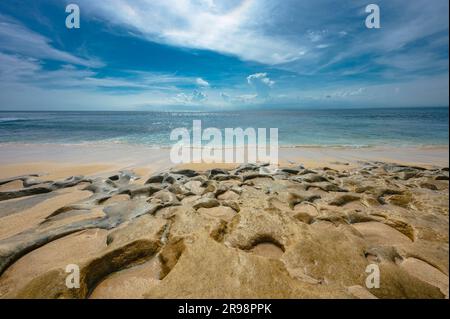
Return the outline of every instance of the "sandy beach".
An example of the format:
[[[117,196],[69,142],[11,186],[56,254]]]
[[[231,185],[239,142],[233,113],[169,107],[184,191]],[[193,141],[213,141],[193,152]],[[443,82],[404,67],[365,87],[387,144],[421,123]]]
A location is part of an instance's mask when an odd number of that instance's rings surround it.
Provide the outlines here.
[[[383,299],[430,299],[434,307],[449,301],[449,1],[335,1],[231,0],[49,1],[4,0],[0,2],[0,303],[18,299],[72,299],[93,300],[142,299],[147,310],[175,317],[276,317],[284,312],[302,315],[308,305],[315,314],[329,310],[335,317],[340,310],[362,316],[374,310],[384,314]],[[377,299],[377,309],[367,307],[361,311],[330,299]],[[412,302],[395,308],[405,317],[405,312],[429,312],[430,307]],[[302,299],[322,299],[325,307]]]
[[[170,163],[169,150],[127,145],[43,145],[1,144],[0,152],[0,298],[448,298],[448,147],[394,148],[280,148],[280,166],[220,164],[186,164],[175,167]],[[66,286],[66,266],[76,264],[80,270],[80,288],[71,289]],[[368,265],[376,265],[381,273],[380,287],[373,289],[367,286]]]
[[[148,170],[148,172],[166,169],[174,166],[170,160],[170,148],[153,148],[142,145],[110,144],[78,144],[73,145],[53,144],[0,144],[0,179],[19,175],[43,172],[47,174],[53,174],[51,178],[64,178],[70,175],[92,175],[111,172],[122,169],[141,169]],[[281,147],[279,151],[279,161],[281,166],[293,163],[302,164],[311,168],[325,166],[335,167],[339,166],[358,165],[364,161],[380,161],[414,166],[415,165],[430,167],[435,166],[445,167],[449,165],[449,151],[447,146],[432,146],[428,147],[379,147],[357,148],[331,147]],[[218,164],[192,164],[192,167],[205,168],[209,166],[220,167],[224,165]],[[225,164],[225,167],[233,166]]]

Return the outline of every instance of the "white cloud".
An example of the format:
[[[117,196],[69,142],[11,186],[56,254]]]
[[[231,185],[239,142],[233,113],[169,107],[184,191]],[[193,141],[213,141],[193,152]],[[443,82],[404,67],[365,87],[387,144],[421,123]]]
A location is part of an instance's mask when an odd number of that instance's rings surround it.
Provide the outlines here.
[[[222,92],[221,91],[220,95],[225,102],[230,102],[232,98],[231,97],[229,94]]]
[[[363,26],[366,14],[364,10],[367,3],[362,0],[341,0],[338,5],[334,0],[314,1],[306,1],[286,0],[282,1],[260,0],[137,0],[132,2],[124,0],[99,1],[79,0],[84,14],[105,20],[112,24],[124,27],[131,33],[154,42],[189,48],[210,50],[221,53],[235,55],[241,59],[259,62],[303,74],[315,74],[326,72],[328,67],[369,54],[398,54],[399,57],[414,56],[414,52],[396,52],[420,39],[441,32],[448,32],[448,0],[435,1],[429,6],[429,0],[416,0],[405,6],[402,0],[380,0],[379,4],[383,12],[389,12],[389,17],[383,14],[383,28],[374,32],[369,32]]]
[[[326,30],[314,31],[310,31],[312,30],[308,31],[308,37],[311,42],[315,43],[321,41],[323,39],[327,32]]]
[[[326,96],[328,98],[350,98],[355,96],[359,96],[363,94],[366,90],[366,89],[361,87],[359,88],[354,88],[342,90],[335,91],[331,93]]]
[[[396,61],[420,61],[424,65],[436,63],[431,54],[426,58],[421,51],[433,52],[440,46],[448,46],[448,1],[440,0],[433,1],[433,6],[426,0],[415,0],[405,6],[403,0],[379,1],[382,14],[382,28],[373,33],[366,29],[358,27],[344,19],[338,22],[335,26],[346,30],[338,32],[334,40],[327,37],[332,43],[333,47],[322,51],[325,55],[330,54],[318,64],[312,61],[311,66],[317,66],[310,73],[320,73],[328,68],[362,56],[371,55],[377,55],[386,60],[385,65],[390,66],[389,60]],[[385,73],[377,74],[378,77],[393,74],[398,81],[404,74],[401,70],[393,70],[398,72],[392,73],[393,69],[391,68]],[[309,67],[305,65],[290,66],[291,70],[295,68],[303,71]],[[362,68],[364,63],[368,65],[374,65],[374,61],[367,60],[357,67]],[[361,19],[365,18],[366,13],[361,11]],[[336,19],[343,18],[338,13]],[[365,7],[360,0],[361,8]],[[390,17],[386,15],[382,12],[389,13]]]
[[[256,103],[257,101],[258,95],[254,94],[243,94],[232,96],[229,94],[222,92],[221,91],[220,96],[227,104],[231,104],[241,106],[245,106],[245,104]]]
[[[36,72],[40,70],[40,66],[38,61],[34,59],[28,58],[22,58],[12,55],[8,55],[0,52],[0,79],[3,81],[13,82],[23,77],[28,77],[32,75]]]
[[[449,83],[448,75],[440,75],[436,76],[427,76],[400,83],[374,84],[362,87],[354,86],[346,86],[331,88],[327,88],[329,94],[324,94],[324,89],[315,89],[302,92],[300,98],[302,101],[315,100],[318,106],[330,105],[331,106],[356,107],[412,107],[435,106],[445,106],[449,97],[448,87]]]
[[[205,93],[195,90],[192,94],[192,102],[202,102],[206,100],[207,99],[207,95]]]
[[[209,82],[208,82],[205,80],[201,78],[197,78],[196,80],[196,84],[199,86],[204,87],[208,87],[210,86]]]
[[[255,74],[249,75],[247,78],[248,83],[251,85],[257,85],[260,83],[261,83],[266,86],[271,87],[276,83],[267,77],[267,73],[257,73]]]
[[[4,52],[9,53],[20,54],[31,58],[40,59],[48,59],[79,65],[90,67],[100,67],[104,64],[98,60],[94,59],[81,58],[67,52],[55,48],[51,45],[51,41],[47,38],[29,29],[12,19],[0,14],[0,40],[1,48]]]
[[[195,90],[192,93],[188,94],[184,93],[180,93],[176,95],[173,99],[174,102],[178,104],[193,104],[205,102],[207,99],[207,95],[201,91]]]
[[[123,76],[109,77],[102,77],[94,70],[82,68],[69,64],[64,65],[55,70],[47,70],[43,69],[40,61],[36,59],[23,57],[16,55],[7,54],[0,52],[0,82],[7,83],[23,83],[31,86],[56,89],[83,88],[88,90],[103,89],[130,89],[143,90],[178,91],[177,87],[181,87],[187,85],[196,85],[205,88],[209,86],[209,83],[200,78],[180,76],[165,73],[134,71],[123,71]]]
[[[445,58],[433,52],[428,51],[424,52],[417,51],[414,55],[410,56],[391,55],[387,55],[377,58],[375,61],[381,65],[388,66],[397,70],[401,70],[405,72],[425,71],[429,71],[433,69],[448,69],[449,63],[448,56]]]
[[[262,31],[259,25],[260,13],[264,8],[266,1],[260,0],[209,1],[179,0],[141,0],[132,2],[124,0],[96,1],[85,0],[78,0],[80,6],[84,8],[87,14],[105,19],[114,24],[123,26],[149,40],[161,43],[190,48],[210,50],[227,54],[235,55],[244,60],[249,60],[269,64],[285,63],[299,59],[305,51],[300,45],[278,36],[271,36]]]
[[[64,65],[60,68],[55,70],[45,70],[39,60],[0,53],[0,107],[32,109],[38,108],[53,109],[71,109],[75,108],[90,109],[94,107],[98,109],[108,109],[120,108],[132,109],[138,106],[161,109],[175,105],[181,105],[192,107],[203,105],[208,99],[208,105],[215,106],[214,101],[209,101],[207,95],[203,92],[196,90],[188,94],[179,92],[181,87],[188,85],[198,85],[198,78],[192,77],[182,77],[171,74],[129,71],[124,71],[122,77],[100,77],[98,73],[88,69],[84,69],[71,65]],[[11,94],[11,92],[27,92],[27,94]]]
[[[250,85],[256,90],[258,97],[262,98],[266,98],[269,97],[269,93],[270,89],[274,86],[275,82],[268,77],[266,73],[257,73],[248,76],[247,79],[248,84]]]
[[[235,105],[243,106],[253,104],[263,103],[268,101],[270,97],[270,91],[275,84],[275,81],[271,80],[266,73],[257,73],[247,76],[247,82],[256,92],[256,94],[246,93],[245,91],[241,91],[240,94],[236,92],[229,94],[231,93],[220,92],[219,96],[221,97],[224,102],[228,104]]]

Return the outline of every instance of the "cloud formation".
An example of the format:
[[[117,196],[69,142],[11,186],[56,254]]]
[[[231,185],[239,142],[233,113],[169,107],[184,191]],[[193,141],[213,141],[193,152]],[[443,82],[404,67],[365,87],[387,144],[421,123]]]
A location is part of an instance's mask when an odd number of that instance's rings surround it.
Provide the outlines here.
[[[90,15],[108,20],[112,24],[126,27],[143,37],[151,41],[189,48],[210,50],[227,54],[235,55],[242,59],[268,64],[277,64],[290,62],[298,59],[304,54],[304,50],[299,43],[294,43],[280,37],[271,36],[262,31],[258,26],[260,15],[264,10],[268,0],[211,0],[207,1],[169,0],[141,0],[132,2],[124,0],[97,1],[79,0],[80,6],[87,9]]]
[[[173,100],[177,103],[186,104],[196,104],[201,103],[207,100],[207,95],[201,91],[195,90],[192,93],[188,94],[184,93],[180,93],[175,96]]]
[[[196,80],[196,84],[201,87],[208,87],[211,85],[208,82],[201,78],[197,78]]]
[[[65,51],[56,49],[52,44],[51,40],[27,28],[18,22],[0,13],[0,40],[2,52],[12,52],[15,54],[19,54],[38,59],[47,59],[74,64],[89,67],[101,67],[104,65],[100,60],[79,57]]]
[[[66,96],[77,96],[78,105],[90,106],[94,101],[131,108],[135,105],[165,106],[172,105],[215,107],[256,106],[270,107],[399,106],[448,105],[448,0],[413,0],[405,4],[404,0],[378,0],[382,16],[382,28],[376,31],[364,28],[366,0],[333,0],[311,1],[285,0],[118,0],[99,1],[78,0],[82,13],[82,28],[68,35],[61,21],[49,20],[63,9],[64,0],[41,1],[32,6],[25,0],[0,2],[0,107],[9,108],[19,105],[33,108],[37,100],[57,106],[67,104]]]
[[[247,76],[247,80],[248,84],[253,87],[256,91],[257,92],[257,96],[261,98],[265,98],[269,97],[269,93],[271,88],[274,86],[275,82],[268,77],[266,73],[258,73]]]

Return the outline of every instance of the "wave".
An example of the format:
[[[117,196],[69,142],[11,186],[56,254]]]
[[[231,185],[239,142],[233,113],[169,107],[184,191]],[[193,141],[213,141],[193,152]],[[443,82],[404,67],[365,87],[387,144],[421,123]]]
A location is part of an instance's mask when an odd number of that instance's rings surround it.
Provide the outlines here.
[[[68,142],[60,141],[51,142],[47,141],[0,141],[0,146],[16,146],[46,145],[53,146],[57,145],[70,147],[75,146],[87,147],[92,146],[98,146],[111,147],[118,146],[143,147],[153,149],[171,149],[174,144],[160,143],[149,143],[132,141],[108,139],[103,140],[81,141]],[[431,143],[425,144],[421,143],[411,144],[394,143],[390,144],[373,144],[369,145],[347,144],[338,145],[336,144],[329,145],[323,144],[302,144],[296,145],[279,143],[279,150],[298,149],[332,149],[339,150],[354,149],[356,150],[386,148],[402,148],[439,149],[448,149],[448,144],[436,143]],[[253,145],[246,144],[245,146],[239,145],[225,145],[213,147],[213,149],[234,149],[247,148]],[[186,145],[183,147],[195,149],[198,147],[191,145]],[[205,148],[206,144],[201,147]]]
[[[44,121],[52,118],[47,117],[17,117],[11,116],[9,117],[0,117],[0,123],[17,122],[38,121]]]
[[[10,117],[3,117],[5,118],[0,118],[0,123],[13,122],[21,121],[25,121],[27,120],[26,118]]]
[[[291,149],[300,148],[337,148],[335,149],[344,148],[351,148],[360,149],[378,147],[383,145],[371,144],[286,144],[280,143],[280,148],[293,148]]]

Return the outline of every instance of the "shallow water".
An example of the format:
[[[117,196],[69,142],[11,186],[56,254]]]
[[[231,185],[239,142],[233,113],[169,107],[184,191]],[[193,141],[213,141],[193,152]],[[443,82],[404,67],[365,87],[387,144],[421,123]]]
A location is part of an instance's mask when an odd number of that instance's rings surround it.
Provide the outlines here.
[[[193,120],[202,120],[202,128],[215,127],[220,129],[241,127],[246,128],[279,128],[279,145],[284,146],[346,146],[355,147],[378,146],[410,146],[443,145],[448,144],[449,135],[448,108],[397,108],[390,109],[299,110],[295,111],[241,111],[219,112],[0,112],[0,143],[56,143],[60,144],[99,143],[118,143],[166,146],[174,144],[170,140],[170,131],[181,126],[192,130]]]

